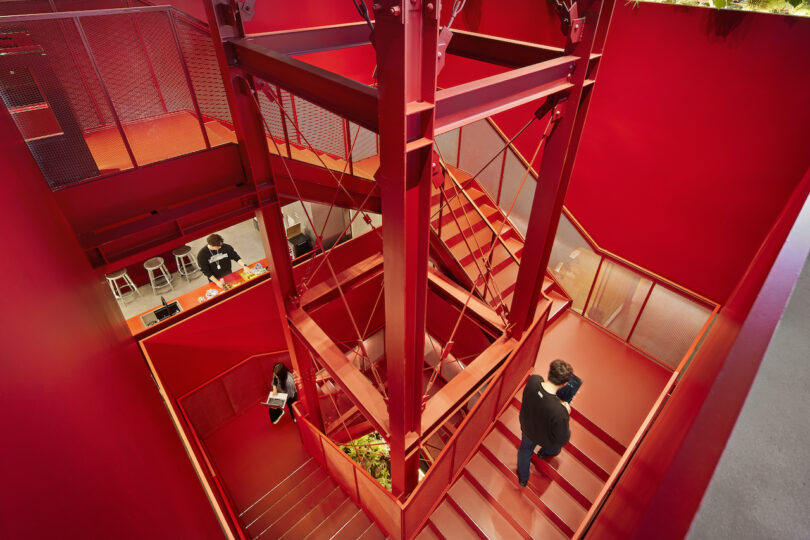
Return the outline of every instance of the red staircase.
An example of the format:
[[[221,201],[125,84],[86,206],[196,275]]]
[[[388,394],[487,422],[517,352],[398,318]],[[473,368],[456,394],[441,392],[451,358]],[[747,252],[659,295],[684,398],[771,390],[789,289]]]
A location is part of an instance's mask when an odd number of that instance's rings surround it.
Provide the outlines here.
[[[560,455],[545,461],[533,456],[532,475],[526,488],[519,488],[516,471],[518,447],[520,443],[519,396],[512,399],[511,405],[500,418],[439,506],[433,513],[419,537],[444,539],[463,538],[509,539],[570,538],[581,522],[619,459],[623,447],[579,414],[573,412],[571,425],[572,437]]]
[[[384,539],[385,535],[357,505],[343,492],[326,472],[322,470],[314,460],[309,459],[239,516],[244,529],[250,539],[319,540],[371,540]]]
[[[475,284],[476,293],[500,313],[511,306],[520,261],[523,251],[524,239],[481,185],[465,171],[446,164],[445,183],[433,192],[431,202],[431,226],[455,260],[459,263],[470,282]],[[550,321],[571,303],[570,299],[553,279],[547,274],[542,289],[553,303]]]

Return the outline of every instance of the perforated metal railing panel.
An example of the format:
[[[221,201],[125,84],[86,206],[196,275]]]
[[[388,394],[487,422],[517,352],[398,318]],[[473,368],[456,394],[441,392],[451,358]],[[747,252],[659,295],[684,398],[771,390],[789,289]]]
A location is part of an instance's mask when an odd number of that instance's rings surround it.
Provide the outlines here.
[[[200,23],[168,8],[161,10],[34,20],[2,21],[0,33],[22,39],[26,47],[0,57],[0,75],[6,73],[0,85],[0,96],[10,110],[50,186],[55,190],[85,180],[206,148],[202,124],[209,120],[222,121],[227,127],[231,120],[210,34]],[[54,6],[59,10],[115,8],[142,5],[138,0],[100,0],[96,2],[57,1]],[[50,11],[50,3],[26,2],[5,2],[0,5],[1,15]],[[41,93],[34,107],[38,113],[22,110],[17,93]],[[19,73],[27,73],[28,83],[18,85]],[[179,113],[184,119],[171,122],[164,120]],[[194,101],[195,95],[203,118],[201,123]],[[164,133],[168,129],[175,129],[177,137]],[[4,39],[6,45],[15,46],[15,40]],[[221,145],[228,137],[217,139]],[[174,143],[165,144],[161,137]]]

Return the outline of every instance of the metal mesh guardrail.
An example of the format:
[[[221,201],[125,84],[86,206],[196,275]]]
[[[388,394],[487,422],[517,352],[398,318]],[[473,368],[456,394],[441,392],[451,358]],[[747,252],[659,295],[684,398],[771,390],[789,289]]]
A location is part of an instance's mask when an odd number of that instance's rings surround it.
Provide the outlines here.
[[[215,126],[206,127],[206,123],[222,123],[226,128],[231,121],[212,42],[205,26],[167,7],[127,7],[123,0],[107,0],[91,3],[102,10],[65,13],[30,14],[34,10],[47,11],[35,2],[0,4],[0,15],[24,10],[29,14],[0,17],[0,41],[4,53],[0,58],[0,96],[9,109],[50,186],[55,189],[228,142],[228,138],[216,137]],[[58,10],[80,7],[76,2],[54,2]],[[81,7],[87,10],[88,2],[82,2]]]

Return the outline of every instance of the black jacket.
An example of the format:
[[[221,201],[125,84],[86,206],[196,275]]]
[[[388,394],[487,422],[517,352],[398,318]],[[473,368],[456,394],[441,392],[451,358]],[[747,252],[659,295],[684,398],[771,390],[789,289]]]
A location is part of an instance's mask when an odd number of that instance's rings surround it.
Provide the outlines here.
[[[219,250],[211,250],[207,245],[198,252],[197,261],[204,275],[209,278],[213,275],[218,279],[232,273],[231,261],[237,261],[241,258],[230,244],[223,243]]]
[[[522,405],[520,412],[520,425],[523,432],[528,438],[542,447],[567,444],[570,438],[569,413],[555,394],[548,393],[541,385],[544,379],[538,375],[532,375],[529,379],[523,393]]]

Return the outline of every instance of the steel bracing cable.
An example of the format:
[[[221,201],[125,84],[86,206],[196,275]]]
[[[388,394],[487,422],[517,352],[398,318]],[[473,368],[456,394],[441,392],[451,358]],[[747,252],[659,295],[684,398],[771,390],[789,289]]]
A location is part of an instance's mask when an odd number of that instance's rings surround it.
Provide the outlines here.
[[[465,189],[499,156],[504,152],[506,152],[513,143],[525,130],[529,128],[536,119],[533,115],[530,120],[513,136],[492,156],[478,172],[471,176],[469,180],[462,184],[462,189]],[[444,204],[447,204],[451,201],[447,200]],[[459,131],[459,137],[461,137],[461,131]],[[438,151],[438,144],[437,149]]]
[[[454,0],[454,2],[451,13],[451,16],[446,26],[447,29],[450,29],[457,15],[461,12],[465,5],[467,0]]]
[[[368,10],[363,0],[352,0],[353,3],[358,12],[361,16],[366,22],[369,27],[373,32],[374,26],[371,20],[369,15]]]
[[[325,250],[322,241],[322,235],[318,235],[318,231],[303,204],[303,199],[286,162],[286,158],[282,154],[263,114],[262,119],[271,139],[291,181],[313,231],[316,235],[316,241],[324,256],[318,266],[313,269],[316,260],[310,261],[301,283],[302,288],[307,288],[314,276],[328,258],[332,250]],[[356,205],[356,201],[341,182],[348,168],[347,160],[339,178],[336,176],[321,158],[317,151],[309,142],[303,132],[297,124],[282,107],[280,97],[264,86],[260,89],[271,102],[275,101],[279,109],[282,119],[286,118],[295,128],[298,136],[303,140],[307,147],[316,157],[323,167],[337,183],[339,189],[343,190],[352,203]],[[355,219],[362,213],[367,219],[366,221],[381,239],[382,236],[378,229],[371,223],[371,219],[363,210],[374,190],[370,190],[358,208],[349,223],[339,236],[335,243],[339,243],[350,229]],[[350,160],[359,133],[358,129],[348,156]],[[330,215],[337,199],[337,193],[329,210]],[[261,114],[261,107],[254,95],[253,99]],[[325,229],[327,223],[323,224],[322,233]]]

